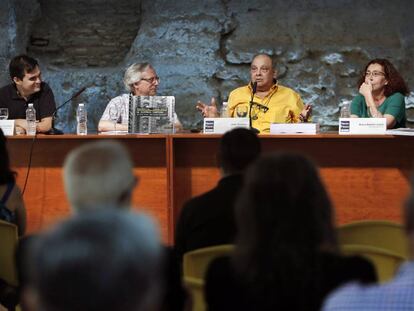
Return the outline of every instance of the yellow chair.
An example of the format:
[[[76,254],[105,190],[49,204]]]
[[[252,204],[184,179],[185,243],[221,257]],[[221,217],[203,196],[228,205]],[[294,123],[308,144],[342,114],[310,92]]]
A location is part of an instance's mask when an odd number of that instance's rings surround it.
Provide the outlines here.
[[[188,252],[184,254],[183,263],[183,267],[184,281],[192,293],[193,301],[193,311],[203,311],[206,309],[205,305],[203,292],[204,288],[204,276],[211,261],[215,258],[226,255],[231,254],[234,249],[234,245],[218,245],[220,246],[215,246],[203,248]]]
[[[367,245],[380,248],[391,252],[408,260],[408,242],[402,225],[388,221],[374,220],[370,220],[368,221],[359,221],[343,225],[338,228],[338,241],[339,245],[350,244]]]
[[[368,245],[344,244],[339,247],[344,255],[359,255],[364,257],[371,261],[374,265],[376,269],[379,282],[384,282],[389,280],[393,278],[397,270],[401,263],[405,261],[405,258],[399,254],[394,253],[391,251],[377,247]]]
[[[15,251],[17,246],[18,240],[18,233],[17,226],[8,222],[0,220],[0,278],[7,282],[8,284],[16,287],[18,284],[17,272],[15,262]]]

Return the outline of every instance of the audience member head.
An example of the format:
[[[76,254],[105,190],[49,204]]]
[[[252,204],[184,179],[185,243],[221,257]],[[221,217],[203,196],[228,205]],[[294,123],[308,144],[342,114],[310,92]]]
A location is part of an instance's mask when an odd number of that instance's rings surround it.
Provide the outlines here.
[[[136,96],[156,96],[157,90],[160,80],[151,64],[147,63],[135,63],[128,67],[125,73],[124,78],[124,83],[126,90],[130,92]]]
[[[33,276],[33,291],[38,298],[38,310],[51,311],[100,311],[104,310],[125,311],[154,310],[158,304],[160,283],[161,251],[157,233],[151,220],[147,217],[119,210],[113,209],[97,213],[93,212],[69,219],[40,236],[32,250]]]
[[[133,174],[133,165],[130,157],[126,149],[119,143],[112,141],[100,141],[86,144],[70,152],[65,160],[64,167],[64,179],[65,189],[70,203],[75,212],[80,212],[110,206],[129,208],[131,204],[131,200],[132,192],[136,184],[136,178]]]
[[[15,180],[15,172],[12,171],[10,167],[10,162],[6,143],[7,141],[5,135],[4,135],[2,130],[0,128],[0,185],[6,184],[10,182],[14,182]]]
[[[370,73],[372,75],[371,71],[378,71],[380,76],[379,77],[384,79],[384,95],[387,97],[397,92],[398,92],[404,95],[408,95],[409,91],[407,86],[404,80],[400,74],[390,61],[386,59],[373,59],[366,65],[358,82],[358,88],[364,83],[367,77],[367,73]],[[374,68],[373,65],[379,65]],[[367,78],[374,78],[370,76]],[[378,70],[374,69],[378,67]]]
[[[236,128],[224,134],[220,141],[218,153],[217,155],[218,163],[224,174],[227,175],[242,172],[259,156],[261,149],[260,140],[254,132],[248,129],[240,128]]]
[[[237,238],[235,259],[237,268],[250,280],[264,279],[270,282],[277,280],[286,285],[296,282],[301,283],[300,279],[306,280],[306,274],[311,272],[310,267],[320,250],[335,250],[336,242],[331,203],[314,164],[304,156],[297,154],[282,153],[262,156],[246,171],[245,184],[236,204],[236,220],[239,234]]]

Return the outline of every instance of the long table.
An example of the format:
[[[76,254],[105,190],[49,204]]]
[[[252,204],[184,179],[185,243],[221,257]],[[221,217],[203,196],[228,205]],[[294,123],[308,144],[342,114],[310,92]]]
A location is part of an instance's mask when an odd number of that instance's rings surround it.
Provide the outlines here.
[[[62,168],[66,155],[77,146],[93,141],[105,139],[115,139],[124,144],[130,152],[134,163],[134,173],[140,177],[140,182],[133,194],[133,201],[135,208],[150,214],[158,221],[163,239],[172,244],[175,224],[180,210],[185,201],[214,187],[221,176],[216,163],[216,156],[220,135],[186,134],[172,135],[96,135],[80,136],[72,135],[50,136],[38,135],[35,140],[26,136],[9,137],[8,144],[12,165],[18,174],[17,182],[22,189],[26,178],[30,150],[33,142],[33,151],[30,171],[24,196],[28,217],[28,232],[36,232],[70,215],[69,205],[65,196],[62,175]],[[387,135],[373,136],[345,136],[328,133],[316,135],[264,135],[260,136],[264,152],[285,151],[299,152],[308,156],[319,165],[322,178],[333,201],[336,211],[336,222],[343,223],[363,219],[387,219],[401,222],[401,207],[409,190],[409,178],[414,157],[414,138]]]

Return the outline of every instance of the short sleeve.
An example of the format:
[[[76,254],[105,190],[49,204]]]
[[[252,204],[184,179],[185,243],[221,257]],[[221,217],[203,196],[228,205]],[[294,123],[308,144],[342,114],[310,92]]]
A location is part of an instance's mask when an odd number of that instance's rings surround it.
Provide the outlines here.
[[[40,105],[39,113],[38,117],[39,116],[40,120],[47,117],[51,117],[55,111],[56,107],[54,96],[52,89],[47,85],[49,84],[44,83],[42,87],[43,87],[43,91],[39,101],[39,107]]]
[[[389,102],[385,109],[386,110],[382,113],[385,114],[392,115],[397,121],[399,123],[404,119],[405,113],[405,103],[404,96],[400,93],[395,93],[388,98]]]
[[[120,117],[120,121],[119,119],[117,123],[128,124],[128,95],[122,95],[114,98],[108,103],[100,120],[101,121],[105,121],[110,120],[110,111],[111,107],[117,107]]]
[[[362,107],[364,104],[363,98],[360,94],[353,99],[351,103],[350,110],[351,115],[356,115],[359,117],[363,117],[363,114]]]

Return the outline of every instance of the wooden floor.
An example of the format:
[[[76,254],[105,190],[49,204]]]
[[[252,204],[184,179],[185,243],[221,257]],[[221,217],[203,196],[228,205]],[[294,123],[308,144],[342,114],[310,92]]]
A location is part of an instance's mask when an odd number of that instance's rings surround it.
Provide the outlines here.
[[[140,177],[140,184],[133,194],[133,201],[136,208],[146,212],[155,217],[159,223],[164,240],[172,243],[175,223],[181,207],[185,201],[214,187],[220,177],[215,158],[220,135],[186,134],[175,135],[143,135],[109,136],[98,135],[78,136],[74,135],[52,136],[38,135],[34,142],[31,168],[24,197],[28,213],[28,232],[35,232],[69,216],[70,212],[63,188],[62,167],[65,156],[76,147],[95,140],[115,139],[123,143],[131,153],[134,164],[134,173]],[[383,135],[377,136],[343,136],[329,133],[317,135],[264,135],[260,136],[264,152],[291,151],[302,153],[313,159],[320,167],[322,177],[335,206],[337,223],[343,223],[364,219],[387,219],[400,222],[401,216],[401,206],[409,190],[409,177],[414,156],[414,138]],[[18,184],[22,189],[26,177],[32,138],[23,136],[19,137],[9,137],[8,144],[13,168],[18,172]]]

